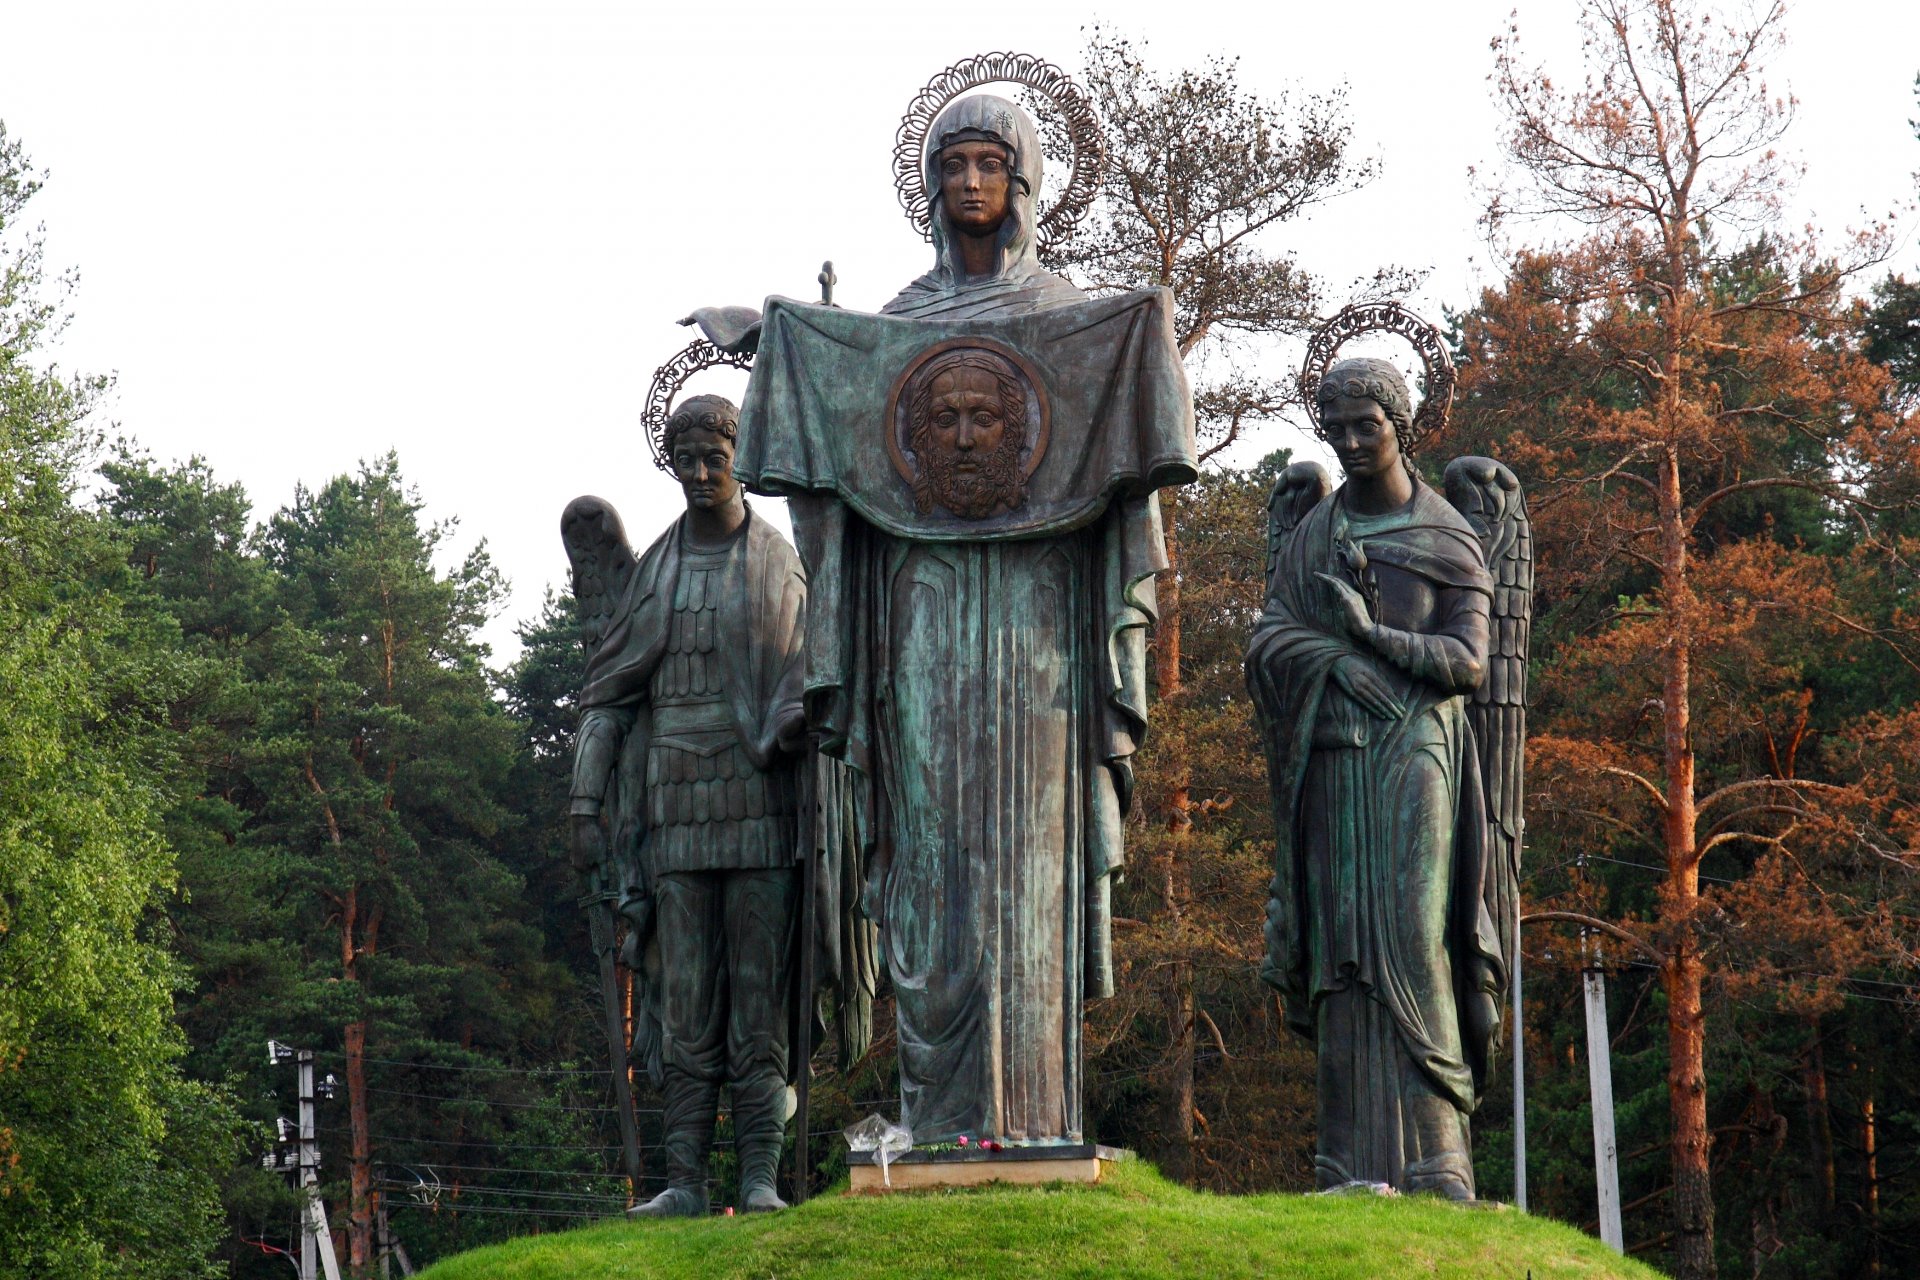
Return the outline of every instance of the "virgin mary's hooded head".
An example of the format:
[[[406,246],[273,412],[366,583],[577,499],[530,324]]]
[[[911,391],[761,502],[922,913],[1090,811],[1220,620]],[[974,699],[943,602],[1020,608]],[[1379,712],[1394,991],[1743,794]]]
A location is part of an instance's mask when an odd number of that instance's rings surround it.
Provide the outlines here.
[[[1004,147],[1009,152],[1009,184],[1007,214],[996,235],[999,252],[993,278],[1015,284],[1038,272],[1036,203],[1042,175],[1042,154],[1036,127],[1027,113],[1017,104],[992,94],[977,94],[954,101],[941,112],[927,133],[921,173],[929,204],[931,234],[936,256],[934,275],[949,287],[966,279],[956,240],[959,233],[953,228],[942,199],[941,158],[945,148],[963,141],[989,141]]]

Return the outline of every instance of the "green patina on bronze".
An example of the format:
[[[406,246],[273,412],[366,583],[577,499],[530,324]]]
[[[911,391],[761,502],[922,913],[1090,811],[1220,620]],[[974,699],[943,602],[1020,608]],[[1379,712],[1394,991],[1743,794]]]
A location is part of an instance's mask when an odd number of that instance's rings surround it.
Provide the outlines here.
[[[719,397],[693,397],[667,421],[662,451],[686,490],[689,510],[637,558],[627,546],[616,515],[600,498],[577,498],[562,518],[589,652],[571,786],[576,863],[629,923],[626,959],[636,978],[634,1057],[663,1095],[668,1189],[633,1212],[654,1217],[705,1213],[709,1157],[722,1084],[730,1091],[743,1210],[781,1208],[774,1181],[788,1116],[788,1086],[805,1067],[790,1049],[803,1007],[797,985],[799,946],[814,947],[817,969],[841,994],[838,1024],[849,1061],[865,1050],[873,978],[870,928],[844,911],[859,872],[847,862],[850,798],[841,767],[809,767],[803,709],[806,577],[792,545],[745,506],[733,469],[737,414]],[[801,938],[801,873],[810,835],[818,937]],[[610,945],[610,931],[596,928],[596,948]]]
[[[1108,905],[1112,874],[1123,864],[1122,820],[1132,792],[1130,760],[1146,729],[1145,635],[1154,618],[1152,576],[1166,565],[1155,491],[1195,475],[1191,400],[1162,290],[1095,299],[1037,267],[1033,237],[1041,152],[1031,119],[1011,101],[980,94],[948,105],[930,129],[925,157],[937,266],[875,316],[773,299],[757,325],[717,311],[695,314],[716,343],[759,347],[742,414],[739,475],[751,490],[786,496],[811,585],[805,698],[810,725],[852,768],[865,864],[864,910],[877,923],[896,1001],[904,1120],[922,1144],[967,1135],[1028,1142],[1080,1141],[1082,1002],[1113,989]]]
[[[1263,977],[1284,994],[1289,1025],[1318,1043],[1318,1181],[1326,1188],[1360,1180],[1469,1200],[1475,1194],[1467,1121],[1490,1074],[1514,940],[1526,623],[1532,582],[1523,503],[1510,471],[1489,459],[1459,459],[1448,468],[1446,499],[1413,476],[1395,440],[1410,422],[1405,385],[1384,361],[1344,361],[1321,386],[1322,433],[1339,454],[1348,482],[1330,494],[1326,473],[1310,462],[1291,466],[1274,489],[1267,599],[1247,656],[1247,674],[1269,759],[1277,832]]]

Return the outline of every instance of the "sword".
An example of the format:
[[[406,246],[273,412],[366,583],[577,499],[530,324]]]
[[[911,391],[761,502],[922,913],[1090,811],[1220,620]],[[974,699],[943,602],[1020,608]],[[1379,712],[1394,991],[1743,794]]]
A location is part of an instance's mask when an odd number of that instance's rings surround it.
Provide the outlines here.
[[[604,1014],[625,1169],[632,1198],[639,1195],[643,1171],[629,1073],[625,1012],[620,988],[615,941],[615,893],[606,882],[613,866],[610,859],[581,872],[585,894],[579,903],[587,911],[591,944],[598,961]]]

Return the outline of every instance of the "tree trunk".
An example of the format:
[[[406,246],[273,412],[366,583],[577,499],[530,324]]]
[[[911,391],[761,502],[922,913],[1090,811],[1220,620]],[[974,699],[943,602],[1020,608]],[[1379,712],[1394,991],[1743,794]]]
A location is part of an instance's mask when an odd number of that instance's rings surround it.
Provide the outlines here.
[[[346,1072],[350,1114],[351,1144],[349,1198],[348,1264],[354,1275],[361,1275],[372,1261],[373,1207],[371,1192],[370,1138],[365,1073],[366,1021],[358,1020],[345,1027]]]
[[[355,1275],[362,1275],[373,1260],[375,1208],[372,1198],[371,1145],[365,1066],[367,1021],[362,1017],[346,1025],[344,1035],[350,1126],[348,1233],[348,1262]],[[375,954],[383,911],[377,908],[366,912],[363,925],[357,884],[349,887],[341,903],[341,950],[344,981],[358,983],[357,962],[358,956]]]
[[[1157,615],[1153,635],[1155,650],[1155,701],[1162,704],[1177,700],[1181,693],[1181,590],[1178,541],[1179,499],[1171,490],[1162,493],[1164,540],[1168,566],[1155,580]],[[1169,813],[1178,813],[1184,827],[1187,821],[1187,772],[1182,761],[1174,764],[1174,795],[1179,802]]]
[[[1166,892],[1178,956],[1170,967],[1166,1009],[1170,1059],[1170,1072],[1163,1129],[1169,1138],[1164,1170],[1177,1181],[1190,1181],[1193,1175],[1192,1126],[1195,1107],[1195,1012],[1192,962],[1186,957],[1182,935],[1185,908],[1190,892],[1190,865],[1184,833],[1170,835]]]
[[[1178,1181],[1192,1178],[1192,1119],[1194,1112],[1194,1003],[1192,966],[1179,936],[1192,886],[1188,833],[1191,827],[1190,773],[1185,759],[1169,760],[1170,783],[1165,801],[1167,813],[1167,864],[1164,887],[1170,924],[1175,936],[1176,957],[1170,967],[1165,1005],[1170,1061],[1163,1128],[1167,1137],[1166,1172]],[[1156,700],[1161,707],[1177,704],[1181,694],[1181,586],[1179,578],[1178,497],[1170,492],[1163,495],[1165,540],[1169,569],[1160,575],[1156,587],[1158,617],[1154,629]]]
[[[1707,1125],[1706,1091],[1703,1066],[1704,1044],[1701,992],[1704,967],[1696,948],[1689,945],[1667,967],[1664,983],[1669,1000],[1668,1039],[1670,1063],[1668,1077],[1671,1116],[1676,1275],[1681,1280],[1713,1280],[1716,1274],[1713,1252],[1713,1204],[1708,1160],[1711,1140]]]
[[[1670,445],[1662,460],[1659,499],[1662,604],[1670,634],[1663,660],[1663,756],[1666,808],[1664,828],[1668,875],[1663,891],[1662,913],[1671,930],[1672,950],[1662,977],[1668,998],[1669,1087],[1673,1176],[1674,1252],[1679,1280],[1715,1280],[1714,1235],[1704,1063],[1703,960],[1693,931],[1699,884],[1693,757],[1690,736],[1690,631],[1694,607],[1689,581],[1688,549],[1677,449]],[[1675,405],[1671,422],[1680,418]]]
[[[1880,1191],[1877,1160],[1877,1125],[1871,1072],[1868,1078],[1868,1092],[1862,1104],[1862,1140],[1865,1163],[1865,1200],[1868,1223],[1869,1263],[1869,1275],[1876,1277],[1881,1274],[1880,1224]]]
[[[1815,1017],[1810,1020],[1810,1034],[1804,1077],[1807,1101],[1810,1154],[1824,1220],[1830,1222],[1836,1199],[1835,1164],[1828,1085],[1819,1019]]]

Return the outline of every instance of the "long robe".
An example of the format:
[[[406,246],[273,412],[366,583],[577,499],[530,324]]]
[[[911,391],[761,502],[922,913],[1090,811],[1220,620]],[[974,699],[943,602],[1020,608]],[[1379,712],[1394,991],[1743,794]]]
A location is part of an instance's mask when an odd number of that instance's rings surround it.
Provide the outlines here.
[[[1316,505],[1279,549],[1246,665],[1268,757],[1277,828],[1263,977],[1284,993],[1289,1025],[1317,1041],[1320,1061],[1318,1177],[1324,1187],[1359,1179],[1471,1197],[1473,1183],[1466,1124],[1489,1070],[1506,972],[1485,898],[1489,866],[1483,789],[1465,701],[1485,666],[1490,582],[1477,537],[1457,511],[1422,483],[1406,508],[1383,517],[1348,516],[1342,489]],[[1342,543],[1358,542],[1378,576],[1403,575],[1377,622],[1393,631],[1402,666],[1349,635],[1318,572],[1352,576]],[[1370,663],[1407,707],[1398,721],[1373,718],[1339,688],[1331,675],[1336,662],[1351,656]]]
[[[904,1121],[921,1144],[967,1135],[1031,1143],[1081,1141],[1081,1032],[1084,999],[1112,993],[1109,888],[1123,857],[1122,821],[1132,788],[1131,759],[1146,731],[1145,633],[1155,619],[1152,576],[1166,565],[1156,490],[1194,477],[1191,397],[1171,331],[1171,297],[1161,290],[1095,301],[1037,264],[1034,233],[1042,154],[1031,120],[1015,104],[983,94],[948,105],[931,129],[925,160],[936,264],[875,317],[770,301],[742,414],[739,474],[752,490],[786,495],[812,586],[806,693],[809,719],[857,772],[868,871],[863,904],[877,923],[896,1001]],[[1018,506],[985,520],[919,510],[889,457],[888,387],[919,352],[971,336],[1022,353],[1052,410],[1051,434]],[[939,197],[938,153],[949,137],[991,137],[1007,146],[1014,173],[992,271],[968,278]]]
[[[1084,999],[1111,994],[1110,877],[1123,863],[1122,819],[1131,791],[1131,759],[1146,728],[1145,634],[1154,617],[1152,575],[1166,565],[1155,491],[1193,474],[1190,404],[1162,291],[1040,309],[935,321],[859,315],[773,301],[742,416],[741,477],[752,487],[786,495],[811,585],[806,694],[809,719],[862,779],[867,913],[880,924],[899,1020],[903,1115],[921,1143],[967,1134],[1021,1142],[1073,1142],[1082,1139],[1080,1033]],[[904,359],[956,335],[974,335],[1024,352],[1045,386],[1053,412],[1052,440],[1018,508],[981,520],[920,511],[883,449],[886,393]]]

